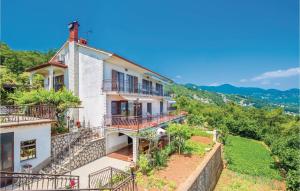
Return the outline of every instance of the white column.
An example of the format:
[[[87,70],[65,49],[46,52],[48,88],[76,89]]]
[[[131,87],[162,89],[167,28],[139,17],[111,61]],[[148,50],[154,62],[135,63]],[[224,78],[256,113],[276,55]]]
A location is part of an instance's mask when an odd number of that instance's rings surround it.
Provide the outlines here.
[[[138,154],[139,142],[139,138],[135,137],[132,137],[133,143],[132,145],[133,149],[133,161],[136,163],[138,160],[138,156],[139,152]]]
[[[54,89],[53,88],[53,83],[54,85],[53,80],[54,74],[53,69],[51,66],[48,70],[49,82],[48,90]]]
[[[216,143],[218,139],[218,133],[216,129],[214,129],[213,132],[213,142],[215,142]]]
[[[30,73],[29,79],[30,83],[30,86],[34,85],[33,84],[33,77],[34,73]]]

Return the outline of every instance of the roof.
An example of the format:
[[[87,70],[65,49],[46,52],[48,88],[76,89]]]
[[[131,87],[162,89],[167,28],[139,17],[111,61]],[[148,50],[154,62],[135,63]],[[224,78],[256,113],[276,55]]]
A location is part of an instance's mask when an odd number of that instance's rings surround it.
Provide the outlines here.
[[[85,45],[78,43],[77,44],[82,47],[91,49],[92,50],[97,51],[101,53],[103,53],[109,56],[114,56],[125,61],[134,65],[141,68],[146,70],[161,77],[162,78],[168,81],[172,82],[174,81],[162,75],[147,68],[134,62],[127,59],[115,53],[110,52],[105,50],[103,50],[96,48],[93,47],[85,44]],[[67,40],[64,44],[50,60],[50,62],[52,62],[60,51],[70,42],[68,41]],[[27,70],[31,70],[31,71],[33,70],[29,69]],[[38,67],[37,65],[36,67]]]
[[[125,61],[134,65],[141,68],[146,70],[161,77],[162,78],[168,81],[172,82],[174,81],[162,75],[147,68],[134,62],[123,57],[115,53],[110,52],[105,50],[103,50],[89,46],[90,45],[85,45],[78,43],[77,44],[79,45],[86,48],[89,48],[96,51],[101,51],[99,52],[104,53],[110,56],[114,56]]]
[[[68,66],[64,64],[60,63],[62,62],[57,62],[51,61],[53,62],[49,62],[38,65],[33,67],[26,70],[28,72],[34,71],[45,67],[52,66],[63,68],[67,68]]]

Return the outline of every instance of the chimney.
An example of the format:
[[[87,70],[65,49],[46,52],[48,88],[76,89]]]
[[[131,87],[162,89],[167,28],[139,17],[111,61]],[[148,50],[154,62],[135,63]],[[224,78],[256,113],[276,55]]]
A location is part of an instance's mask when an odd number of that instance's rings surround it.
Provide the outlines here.
[[[71,22],[68,26],[70,35],[69,33],[69,41],[71,42],[73,41],[78,42],[78,29],[80,25],[79,25],[78,21],[75,21]]]

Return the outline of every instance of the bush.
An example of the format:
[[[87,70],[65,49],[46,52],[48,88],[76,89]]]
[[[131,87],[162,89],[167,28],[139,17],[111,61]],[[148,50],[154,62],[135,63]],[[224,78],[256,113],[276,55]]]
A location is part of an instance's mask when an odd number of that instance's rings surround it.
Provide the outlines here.
[[[300,175],[299,171],[294,170],[290,170],[287,175],[286,181],[287,187],[287,189],[291,191],[295,191],[300,190]]]
[[[207,133],[205,130],[195,127],[191,127],[190,129],[192,136],[199,136],[208,137],[212,137],[212,134]]]
[[[172,144],[174,147],[175,151],[179,153],[180,154],[184,146],[186,140],[190,139],[192,134],[190,129],[189,126],[180,124],[171,124],[167,129],[168,134],[172,137]]]
[[[141,154],[139,157],[138,163],[139,169],[143,174],[148,174],[152,169],[152,167],[149,160],[146,155]]]
[[[189,140],[185,142],[185,145],[183,150],[184,154],[196,154],[202,156],[203,156],[205,152],[205,148],[206,146],[201,144],[201,143],[194,142],[194,141]]]

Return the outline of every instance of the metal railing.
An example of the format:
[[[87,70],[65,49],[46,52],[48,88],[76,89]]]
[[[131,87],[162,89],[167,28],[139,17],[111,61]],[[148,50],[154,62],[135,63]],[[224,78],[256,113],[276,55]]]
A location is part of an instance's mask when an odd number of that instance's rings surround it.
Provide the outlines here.
[[[7,123],[16,122],[18,123],[22,121],[31,121],[43,119],[55,119],[55,108],[54,106],[46,105],[2,105],[4,106],[0,106],[0,122],[3,123]]]
[[[100,170],[89,174],[89,188],[93,189],[97,188],[98,189],[121,190],[134,190],[134,186],[133,189],[128,189],[136,184],[134,182],[134,177],[129,173],[123,171],[112,167],[107,167],[105,168]]]
[[[167,91],[163,89],[149,88],[151,87],[145,87],[141,84],[140,83],[136,84],[130,84],[128,81],[124,81],[124,83],[120,83],[117,81],[113,81],[109,79],[105,80],[103,80],[103,91],[110,92],[126,93],[131,94],[145,95],[154,96],[160,96],[169,97],[170,95],[171,94]]]
[[[138,130],[149,127],[154,127],[166,122],[169,122],[173,120],[178,119],[184,116],[186,114],[182,113],[179,113],[181,114],[159,114],[155,115],[139,116],[127,116],[117,115],[109,116],[105,116],[105,126],[110,127],[116,128],[120,128],[134,130]]]
[[[24,173],[10,172],[6,172],[0,171],[1,190],[48,190],[65,189],[65,190],[69,189],[73,190],[74,189],[78,189],[79,187],[79,176],[69,175],[44,174]]]

